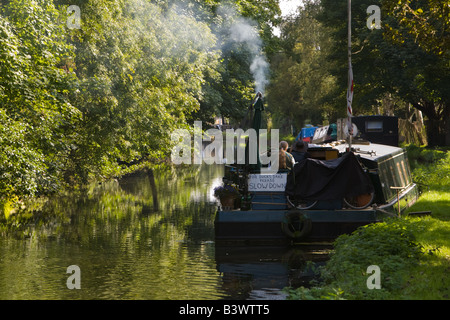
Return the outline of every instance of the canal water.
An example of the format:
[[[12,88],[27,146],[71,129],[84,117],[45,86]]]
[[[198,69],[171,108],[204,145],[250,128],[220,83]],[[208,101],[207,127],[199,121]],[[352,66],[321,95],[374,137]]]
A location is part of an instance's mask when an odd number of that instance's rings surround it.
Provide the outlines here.
[[[155,171],[153,180],[147,173],[141,172],[120,180],[91,185],[86,191],[63,195],[47,201],[37,202],[30,208],[32,225],[26,228],[17,225],[17,232],[8,232],[0,235],[0,299],[147,299],[151,300],[218,299],[285,299],[285,293],[281,290],[287,286],[305,286],[314,274],[311,260],[319,264],[327,259],[323,251],[312,251],[297,247],[220,247],[214,241],[214,218],[218,204],[213,195],[213,188],[220,184],[223,173],[223,165],[205,165],[181,169]],[[74,280],[68,266],[79,266],[79,279]],[[70,277],[69,283],[80,283],[80,289],[69,289],[67,283]]]

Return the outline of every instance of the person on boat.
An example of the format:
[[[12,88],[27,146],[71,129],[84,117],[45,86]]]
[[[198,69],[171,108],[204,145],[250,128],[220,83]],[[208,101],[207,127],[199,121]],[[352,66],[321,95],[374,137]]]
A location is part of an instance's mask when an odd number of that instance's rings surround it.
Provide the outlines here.
[[[309,153],[307,151],[307,143],[303,141],[299,140],[298,141],[297,140],[293,146],[293,149],[291,153],[296,163],[300,162],[306,159],[307,158],[311,157]]]
[[[287,151],[289,146],[287,142],[285,141],[281,141],[279,145],[279,169],[287,169],[291,170],[293,167],[295,161],[294,160],[293,156],[288,152]]]

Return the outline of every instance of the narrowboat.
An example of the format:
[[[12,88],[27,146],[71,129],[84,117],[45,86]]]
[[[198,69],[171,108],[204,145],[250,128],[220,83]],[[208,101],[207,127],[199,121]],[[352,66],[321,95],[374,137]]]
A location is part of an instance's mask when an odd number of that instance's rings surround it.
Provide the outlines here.
[[[399,215],[418,199],[418,188],[412,181],[406,152],[401,148],[393,146],[377,144],[366,141],[354,141],[350,151],[345,141],[336,141],[325,145],[310,145],[308,152],[311,157],[295,165],[292,170],[282,170],[272,174],[255,173],[243,166],[225,165],[224,184],[232,186],[239,191],[231,203],[222,202],[215,216],[215,238],[217,243],[269,244],[316,243],[329,243],[342,234],[352,232],[361,226],[381,221],[386,217]]]

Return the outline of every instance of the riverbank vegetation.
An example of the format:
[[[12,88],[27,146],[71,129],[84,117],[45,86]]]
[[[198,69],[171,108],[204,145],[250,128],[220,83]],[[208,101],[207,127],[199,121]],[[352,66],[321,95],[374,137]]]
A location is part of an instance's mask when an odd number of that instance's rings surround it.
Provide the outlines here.
[[[450,151],[443,149],[432,149],[410,145],[406,146],[413,171],[413,179],[418,182],[422,193],[418,201],[406,211],[402,218],[392,218],[381,223],[374,224],[360,228],[352,234],[340,236],[336,241],[329,262],[317,271],[320,276],[320,281],[313,283],[310,288],[287,289],[290,299],[450,299],[450,279],[448,275],[450,268],[450,186],[448,182],[450,177]],[[381,289],[368,289],[367,281],[373,272],[367,273],[367,268],[372,265],[377,265],[380,269]],[[408,215],[414,212],[426,212],[431,210],[431,215],[422,216]]]
[[[130,167],[146,162],[151,165],[158,164],[169,158],[172,145],[171,134],[177,128],[187,128],[195,120],[202,120],[210,124],[219,113],[239,119],[246,111],[255,91],[256,76],[252,73],[268,65],[264,57],[275,50],[275,39],[270,28],[278,24],[279,9],[276,1],[228,1],[222,5],[220,1],[154,1],[140,0],[122,1],[92,0],[88,1],[40,0],[12,0],[1,2],[0,11],[0,214],[9,213],[25,199],[61,193],[65,190],[81,188],[94,181],[107,180],[131,171]],[[250,68],[257,50],[259,60],[257,66]],[[70,5],[79,7],[78,11],[67,11]]]

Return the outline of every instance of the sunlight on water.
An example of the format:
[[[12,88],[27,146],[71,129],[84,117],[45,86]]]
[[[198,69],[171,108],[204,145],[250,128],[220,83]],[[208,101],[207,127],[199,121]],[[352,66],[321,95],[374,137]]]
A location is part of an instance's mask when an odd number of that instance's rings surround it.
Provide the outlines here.
[[[155,172],[156,193],[152,191],[147,173],[136,174],[121,180],[93,185],[85,194],[62,196],[40,205],[39,215],[52,217],[23,232],[26,236],[10,235],[0,238],[0,299],[230,299],[278,299],[284,297],[280,290],[290,283],[289,276],[293,268],[283,252],[275,251],[276,259],[263,260],[250,248],[248,253],[236,253],[226,248],[217,249],[214,239],[214,218],[218,203],[213,194],[213,188],[221,184],[223,173],[223,166],[205,166],[183,171],[169,172]],[[71,275],[67,273],[67,268],[72,265],[80,266],[80,289],[68,289],[66,282]],[[268,256],[266,250],[261,255]]]

